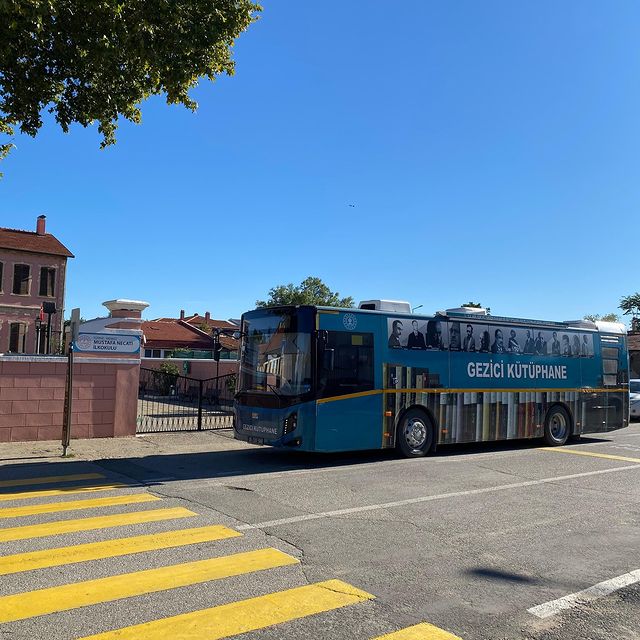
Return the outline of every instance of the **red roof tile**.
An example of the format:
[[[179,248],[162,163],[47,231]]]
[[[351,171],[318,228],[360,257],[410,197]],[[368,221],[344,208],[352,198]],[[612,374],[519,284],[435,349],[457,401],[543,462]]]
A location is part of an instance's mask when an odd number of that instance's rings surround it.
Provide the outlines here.
[[[213,349],[213,339],[194,328],[187,326],[179,321],[175,320],[164,320],[162,321],[144,321],[142,324],[142,329],[146,339],[146,345],[149,349],[153,347],[176,348],[187,347],[195,349]]]
[[[236,325],[226,320],[218,320],[210,318],[208,320],[203,316],[196,314],[192,316],[185,317],[184,321],[194,326],[206,325],[208,327],[213,328],[240,329]]]
[[[162,319],[142,322],[142,328],[146,341],[146,348],[172,348],[213,349],[214,341],[212,336],[187,322],[176,319]],[[238,340],[228,336],[220,335],[220,343],[224,348],[232,351],[238,349]]]
[[[4,228],[0,228],[0,248],[36,253],[69,257],[75,257],[57,238],[52,235],[47,233],[42,235],[33,232]]]

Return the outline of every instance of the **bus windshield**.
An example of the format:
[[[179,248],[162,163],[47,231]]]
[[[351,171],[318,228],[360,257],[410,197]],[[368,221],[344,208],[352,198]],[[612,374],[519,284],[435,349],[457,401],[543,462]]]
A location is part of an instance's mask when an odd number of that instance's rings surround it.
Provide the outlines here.
[[[295,310],[287,311],[265,309],[247,314],[243,318],[243,340],[240,361],[239,392],[274,394],[280,398],[298,396],[308,393],[311,389],[312,374],[311,359],[311,330]]]

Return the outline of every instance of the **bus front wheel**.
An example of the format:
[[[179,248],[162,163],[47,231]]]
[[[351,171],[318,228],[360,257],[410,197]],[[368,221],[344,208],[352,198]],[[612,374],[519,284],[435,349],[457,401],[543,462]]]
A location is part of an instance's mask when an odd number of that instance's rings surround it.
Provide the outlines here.
[[[426,455],[432,447],[434,435],[434,430],[430,419],[425,413],[419,409],[410,409],[405,413],[397,427],[396,442],[397,449],[406,457],[422,457]]]
[[[571,420],[569,415],[565,408],[559,405],[550,408],[546,417],[544,429],[544,439],[547,444],[551,446],[560,446],[566,444],[571,432]]]

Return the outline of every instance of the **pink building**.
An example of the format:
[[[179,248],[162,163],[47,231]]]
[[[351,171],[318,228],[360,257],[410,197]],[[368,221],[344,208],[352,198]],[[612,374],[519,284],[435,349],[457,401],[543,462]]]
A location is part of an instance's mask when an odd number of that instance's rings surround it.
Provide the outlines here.
[[[51,338],[48,352],[54,351],[59,344],[63,327],[65,280],[67,259],[74,256],[60,241],[46,231],[46,217],[42,215],[37,218],[36,231],[28,231],[0,228],[0,353],[47,353],[48,320],[51,319]]]

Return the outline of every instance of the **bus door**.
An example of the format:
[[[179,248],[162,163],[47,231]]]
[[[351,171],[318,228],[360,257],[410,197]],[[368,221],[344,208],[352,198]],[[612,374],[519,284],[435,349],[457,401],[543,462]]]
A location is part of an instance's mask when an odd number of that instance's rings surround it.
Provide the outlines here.
[[[382,393],[375,390],[374,371],[374,338],[371,332],[318,330],[317,371],[318,386],[315,449],[321,451],[333,451],[380,448],[382,443]]]

